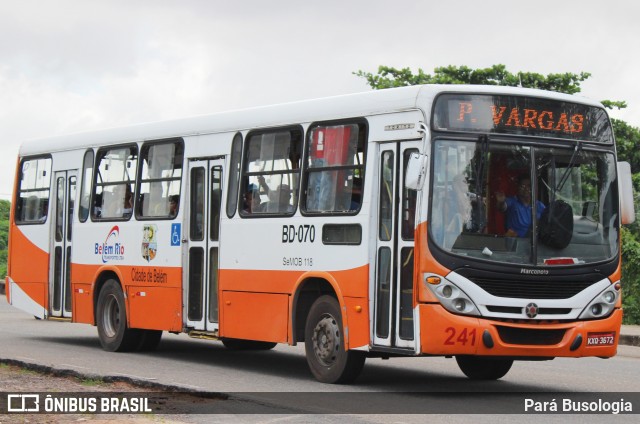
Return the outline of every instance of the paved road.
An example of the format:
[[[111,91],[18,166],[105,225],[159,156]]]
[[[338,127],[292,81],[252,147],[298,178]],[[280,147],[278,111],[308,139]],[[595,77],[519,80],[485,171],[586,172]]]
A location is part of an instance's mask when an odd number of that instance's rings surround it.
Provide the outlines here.
[[[286,403],[295,410],[300,407],[308,411],[328,413],[350,411],[357,414],[368,408],[385,413],[384,405],[390,405],[388,413],[398,412],[391,406],[401,404],[418,411],[425,402],[440,402],[446,405],[445,412],[505,412],[484,396],[492,391],[510,394],[553,392],[571,393],[584,392],[640,392],[640,347],[620,346],[618,356],[608,360],[595,358],[561,359],[544,362],[517,362],[507,376],[496,382],[476,382],[465,379],[453,359],[433,358],[369,359],[357,384],[349,386],[325,385],[314,380],[307,369],[303,346],[279,346],[268,352],[234,352],[225,349],[221,343],[190,339],[185,335],[165,335],[158,351],[151,353],[108,353],[101,349],[94,326],[37,320],[7,305],[6,300],[0,297],[0,360],[12,360],[103,376],[123,376],[138,380],[209,392],[242,394],[243,399],[256,400],[260,403]],[[477,419],[467,421],[461,416],[451,422],[477,422]],[[378,421],[374,416],[367,416],[365,421]],[[476,394],[465,397],[459,394],[470,392]],[[442,393],[457,394],[442,397]],[[640,409],[640,399],[635,407]],[[309,395],[320,392],[325,395]],[[409,416],[403,415],[402,422]]]

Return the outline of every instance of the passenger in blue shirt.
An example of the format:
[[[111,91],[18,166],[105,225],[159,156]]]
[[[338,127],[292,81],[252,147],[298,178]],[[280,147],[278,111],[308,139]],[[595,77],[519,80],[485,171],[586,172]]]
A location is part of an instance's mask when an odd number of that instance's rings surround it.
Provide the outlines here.
[[[528,176],[524,175],[518,178],[517,195],[507,198],[503,192],[496,192],[497,206],[500,211],[506,212],[506,217],[507,231],[505,235],[509,236],[526,237],[532,225],[531,218],[532,214],[531,197],[531,181]],[[539,220],[546,206],[541,202],[536,200],[536,218]]]

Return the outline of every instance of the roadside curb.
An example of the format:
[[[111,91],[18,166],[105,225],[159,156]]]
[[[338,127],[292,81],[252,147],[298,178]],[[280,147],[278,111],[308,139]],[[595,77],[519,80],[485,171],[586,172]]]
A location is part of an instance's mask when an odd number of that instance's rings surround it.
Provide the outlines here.
[[[64,369],[12,359],[4,358],[0,358],[0,364],[13,365],[28,370],[56,377],[73,377],[81,380],[86,379],[97,380],[106,383],[110,383],[123,382],[142,389],[153,389],[163,391],[180,392],[199,397],[215,398],[226,400],[230,396],[224,393],[199,391],[194,389],[177,385],[170,385],[122,375],[111,376],[77,371],[69,369]]]
[[[620,334],[619,341],[619,345],[624,345],[640,347],[640,336],[636,335]]]
[[[65,378],[76,378],[80,380],[97,380],[107,384],[123,382],[140,389],[149,389],[161,394],[181,394],[198,399],[189,401],[187,405],[196,405],[200,402],[207,401],[225,401],[227,413],[235,415],[252,413],[256,414],[265,412],[246,412],[248,403],[256,408],[263,408],[267,413],[290,414],[323,413],[324,410],[318,411],[302,409],[296,406],[278,404],[268,399],[256,399],[251,392],[243,393],[229,393],[200,390],[173,384],[166,384],[128,376],[116,375],[102,375],[60,368],[0,357],[0,365],[7,365],[14,366],[46,376],[51,376]],[[168,411],[156,411],[160,414],[175,413],[182,413],[175,408],[168,408]],[[129,392],[114,392],[121,395]],[[161,403],[166,406],[166,399]],[[110,393],[97,390],[101,393]],[[189,410],[182,412],[188,414]]]

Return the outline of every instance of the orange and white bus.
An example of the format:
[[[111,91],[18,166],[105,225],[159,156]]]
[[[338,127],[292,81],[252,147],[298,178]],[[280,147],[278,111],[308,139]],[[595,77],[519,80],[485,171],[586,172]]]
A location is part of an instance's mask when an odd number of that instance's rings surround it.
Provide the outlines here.
[[[10,228],[7,297],[12,305],[40,318],[96,325],[102,347],[110,352],[156,349],[164,331],[217,340],[234,349],[270,349],[278,343],[304,343],[310,371],[321,382],[350,382],[359,375],[366,357],[455,356],[462,371],[473,379],[501,379],[516,360],[615,355],[621,322],[620,225],[633,220],[629,168],[617,163],[613,132],[607,113],[600,104],[572,96],[529,89],[475,86],[417,86],[300,102],[25,142],[19,151]]]

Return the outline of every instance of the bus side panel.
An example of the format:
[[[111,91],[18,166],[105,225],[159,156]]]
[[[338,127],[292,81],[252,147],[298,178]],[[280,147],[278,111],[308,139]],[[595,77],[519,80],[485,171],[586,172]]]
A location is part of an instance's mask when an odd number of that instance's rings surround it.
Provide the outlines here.
[[[14,283],[28,296],[28,298],[44,309],[47,309],[49,268],[49,254],[29,240],[29,238],[17,226],[12,225],[10,230],[11,244],[11,249],[9,257],[10,267],[11,272],[9,276]],[[34,226],[38,230],[45,231],[49,226]],[[20,308],[20,305],[16,304],[12,301],[13,305]]]
[[[284,293],[288,294],[292,293],[295,283],[301,276],[303,272],[295,271],[252,270],[243,270],[221,269],[219,273],[219,287],[220,291],[242,291],[255,292]]]
[[[94,293],[95,283],[100,267],[96,265],[86,265],[73,263],[71,273],[72,307],[72,322],[85,323],[95,325],[94,306],[94,301],[96,296]]]
[[[285,294],[258,293],[223,291],[220,306],[220,335],[223,337],[283,343],[288,343],[287,334],[289,315],[289,296]]]
[[[93,303],[92,288],[92,284],[72,284],[72,322],[94,324],[94,316]]]
[[[370,342],[368,302],[366,298],[361,298],[345,297],[344,301],[346,309],[346,319],[348,343],[348,348],[353,349],[368,346]]]
[[[127,311],[130,324],[134,328],[157,329],[168,331],[182,331],[182,296],[181,275],[182,269],[178,267],[144,266],[121,266],[114,268],[103,265],[81,264],[72,264],[71,282],[73,299],[73,322],[95,324],[94,303],[99,293],[94,293],[95,284],[101,273],[108,271],[114,272],[120,275],[119,281],[127,295]],[[142,292],[146,293],[133,303],[133,295]]]
[[[314,278],[321,278],[327,280],[334,280],[339,286],[337,290],[339,295],[353,297],[366,297],[368,293],[368,286],[369,266],[365,265],[352,269],[326,272],[300,271],[248,270],[220,269],[220,291],[240,291],[261,292],[293,294],[296,285],[301,279]]]
[[[130,318],[130,326],[134,328],[175,331],[182,331],[181,298],[181,288],[150,287],[130,286],[127,288],[129,304]]]

